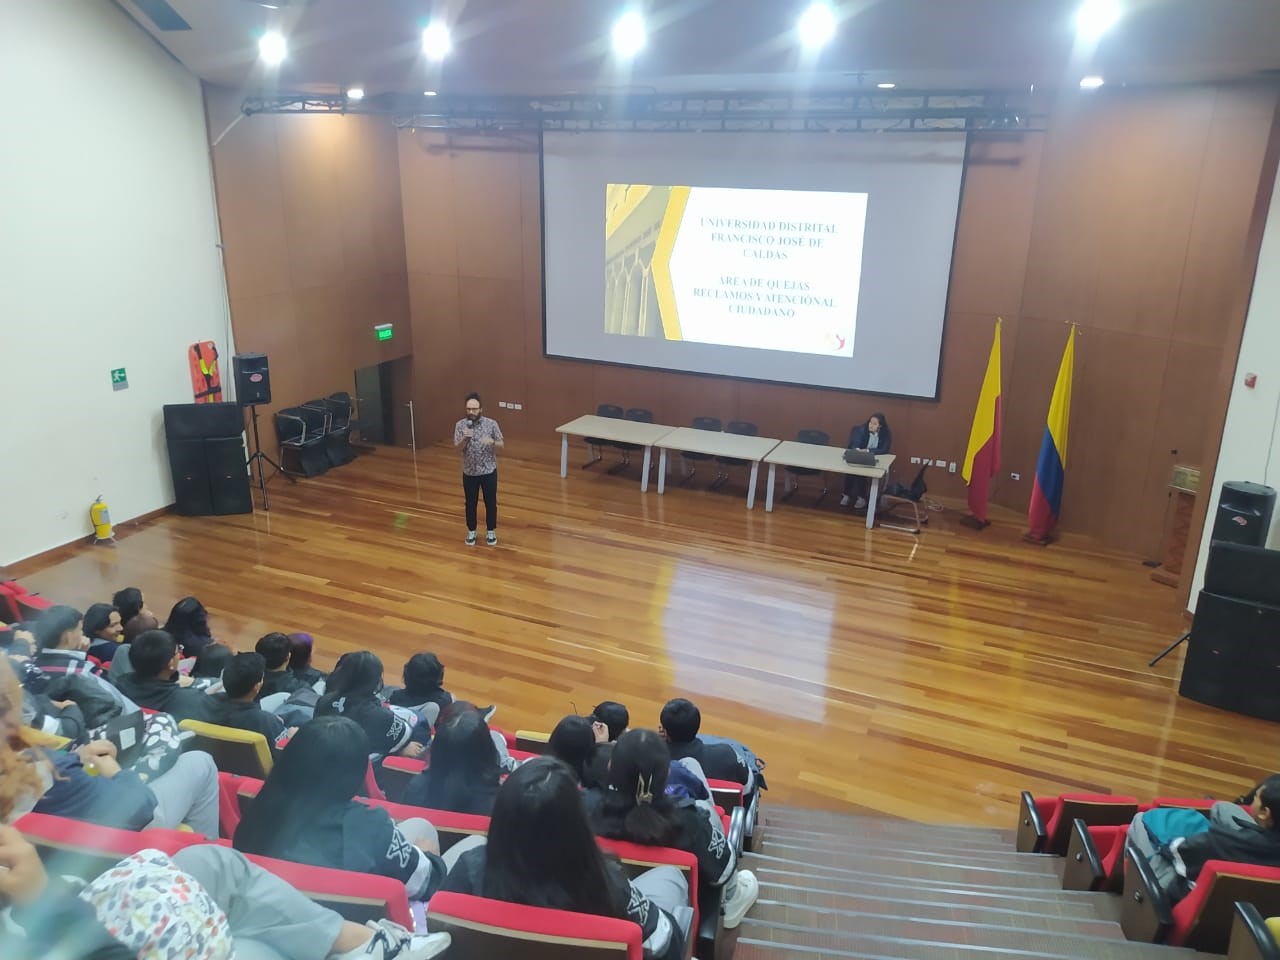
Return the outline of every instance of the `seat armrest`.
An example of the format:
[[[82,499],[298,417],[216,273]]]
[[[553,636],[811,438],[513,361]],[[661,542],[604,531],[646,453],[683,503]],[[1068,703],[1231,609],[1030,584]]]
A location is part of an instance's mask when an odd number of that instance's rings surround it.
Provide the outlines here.
[[[736,857],[741,858],[744,849],[747,817],[745,809],[741,807],[733,808],[729,821],[729,827],[727,833],[727,840]]]
[[[1033,797],[1029,791],[1022,791],[1021,794],[1015,847],[1018,852],[1029,853],[1042,853],[1047,841],[1047,831]]]
[[[1229,960],[1280,960],[1280,948],[1258,909],[1252,903],[1237,901],[1234,905],[1234,915],[1227,956]]]
[[[1166,940],[1173,925],[1171,901],[1158,884],[1154,871],[1144,855],[1127,841],[1124,853],[1125,865],[1120,924],[1127,940],[1161,944]]]
[[[1068,845],[1062,883],[1062,890],[1092,891],[1102,889],[1106,880],[1106,871],[1096,844],[1084,820],[1077,818],[1073,821],[1071,837]]]

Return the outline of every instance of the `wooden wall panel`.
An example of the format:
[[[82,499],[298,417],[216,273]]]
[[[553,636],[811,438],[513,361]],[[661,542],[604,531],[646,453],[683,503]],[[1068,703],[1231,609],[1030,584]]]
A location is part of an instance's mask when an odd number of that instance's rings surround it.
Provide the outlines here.
[[[1053,104],[1049,134],[974,141],[962,198],[937,401],[917,401],[547,359],[542,354],[541,226],[537,152],[532,143],[392,131],[389,123],[365,117],[334,135],[294,128],[269,138],[260,126],[235,147],[235,130],[214,158],[230,179],[247,179],[256,162],[297,165],[295,182],[243,183],[239,195],[220,199],[224,222],[262,226],[242,250],[262,254],[234,267],[233,311],[256,317],[263,309],[244,298],[286,290],[299,331],[315,317],[336,327],[334,311],[291,297],[295,284],[315,282],[321,291],[336,254],[343,266],[378,277],[349,287],[346,350],[358,350],[368,311],[403,315],[412,329],[414,393],[426,442],[450,431],[464,390],[478,388],[509,433],[550,436],[551,427],[607,401],[652,408],[663,421],[682,423],[701,413],[756,421],[765,433],[786,437],[811,424],[842,442],[851,423],[881,409],[894,426],[903,477],[913,473],[910,455],[961,461],[996,315],[1004,316],[1005,468],[993,495],[999,504],[1025,509],[1068,320],[1081,324],[1063,528],[1098,534],[1106,543],[1147,554],[1157,549],[1171,448],[1185,461],[1201,456],[1207,416],[1194,403],[1195,391],[1216,387],[1236,346],[1221,340],[1222,317],[1238,299],[1246,229],[1255,201],[1277,97],[1273,86],[1111,92]],[[933,470],[929,488],[942,496],[964,496],[959,475]],[[361,187],[307,203],[315,192],[353,172]],[[278,242],[283,229],[290,247],[283,284]],[[394,286],[403,259],[402,296],[376,295]],[[402,217],[398,231],[386,228],[392,202]],[[498,399],[523,403],[520,411],[495,411]],[[395,188],[379,186],[393,168],[400,179]],[[330,236],[297,238],[298,230]]]
[[[275,448],[271,411],[340,390],[353,391],[355,368],[413,353],[396,131],[384,120],[369,117],[247,116],[228,129],[238,95],[207,87],[206,101],[212,139],[227,131],[212,152],[234,335],[239,352],[265,352],[270,360],[273,404],[263,408],[263,446]],[[394,324],[394,340],[379,344],[371,327],[378,322]]]

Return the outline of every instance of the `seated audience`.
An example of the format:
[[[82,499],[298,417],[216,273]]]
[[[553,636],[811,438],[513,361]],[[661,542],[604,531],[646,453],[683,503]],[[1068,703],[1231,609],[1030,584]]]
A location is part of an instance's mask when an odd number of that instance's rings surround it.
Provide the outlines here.
[[[71,700],[79,706],[89,729],[97,727],[122,714],[136,712],[137,706],[131,702],[105,678],[100,668],[87,658],[88,639],[84,636],[80,612],[68,606],[54,606],[42,612],[35,625],[35,637],[38,650],[34,663],[49,680],[45,693],[54,701]]]
[[[310,686],[305,680],[289,669],[291,657],[291,642],[288,636],[279,632],[273,632],[260,637],[255,646],[255,652],[264,658],[266,669],[266,679],[259,697],[267,697],[279,693],[292,694]]]
[[[109,604],[95,603],[87,609],[84,616],[83,631],[90,641],[87,653],[104,664],[108,664],[114,656],[123,638],[123,624],[119,611]]]
[[[549,738],[546,753],[562,761],[571,771],[583,788],[602,786],[607,776],[609,751],[597,742],[596,726],[590,718],[569,714],[557,724]]]
[[[318,904],[232,849],[214,844],[195,845],[169,856],[154,850],[135,853],[98,877],[82,891],[46,872],[36,848],[13,827],[0,827],[0,925],[5,931],[5,960],[129,960],[180,957],[190,960],[223,960],[231,956],[296,960],[421,960],[441,954],[451,943],[447,932],[419,937],[386,919],[363,927]],[[164,919],[162,923],[135,922],[146,916]]]
[[[615,742],[629,727],[629,712],[623,704],[612,701],[604,701],[594,707],[591,716],[592,721],[604,724],[607,729],[607,742]]]
[[[288,635],[290,647],[289,669],[306,684],[319,692],[323,692],[323,683],[327,678],[327,674],[319,670],[311,665],[314,643],[313,638],[307,633],[294,633]]]
[[[391,692],[387,701],[394,705],[411,709],[434,726],[439,720],[439,713],[454,702],[453,695],[441,687],[446,669],[435,654],[425,652],[413,655],[405,664],[402,673],[404,686]],[[428,705],[434,704],[436,709],[428,712]]]
[[[119,677],[135,672],[129,654],[133,642],[144,632],[159,629],[159,621],[149,612],[142,612],[125,621],[124,630],[124,641],[113,657],[109,667],[109,676],[115,683]]]
[[[608,789],[589,790],[584,799],[596,831],[603,836],[641,844],[685,850],[698,858],[700,892],[724,887],[724,927],[737,927],[758,896],[758,881],[749,870],[736,870],[736,853],[728,843],[718,813],[710,802],[671,798],[665,794],[671,760],[667,746],[656,732],[638,729],[629,731],[619,739],[612,753],[608,773]]]
[[[255,699],[263,681],[265,669],[262,656],[256,653],[242,653],[234,656],[221,674],[223,691],[209,696],[214,705],[215,722],[222,725],[260,733],[265,737],[273,755],[277,755],[277,742],[286,732],[285,723],[277,716],[262,709]]]
[[[234,846],[241,851],[314,865],[386,876],[403,881],[410,900],[427,900],[440,885],[447,870],[440,856],[437,832],[426,820],[415,818],[396,824],[384,809],[360,803],[354,799],[365,783],[369,749],[366,736],[357,723],[344,717],[320,717],[301,728],[288,744],[235,832]]]
[[[1213,804],[1207,818],[1198,812],[1167,808],[1157,808],[1134,816],[1126,837],[1150,863],[1160,887],[1173,902],[1180,900],[1192,890],[1205,863],[1212,859],[1269,867],[1280,867],[1280,775],[1272,775],[1235,803],[1220,801]]]
[[[112,604],[120,613],[122,623],[127,625],[131,619],[140,614],[153,615],[147,606],[142,591],[135,587],[127,587],[118,591],[113,595]],[[149,627],[145,629],[154,629],[154,627]]]
[[[482,714],[474,707],[448,710],[440,721],[431,748],[428,768],[412,779],[406,788],[404,802],[430,808],[468,814],[489,815],[497,795],[502,769],[499,753]]]
[[[152,825],[174,828],[185,822],[197,832],[216,840],[218,833],[218,785],[216,768],[209,754],[195,751],[183,753],[166,773],[145,783],[134,771],[122,769],[116,759],[116,747],[109,741],[94,741],[72,753],[56,752],[36,744],[41,735],[21,726],[22,690],[7,662],[0,658],[0,806],[5,823],[32,811],[136,831]]]
[[[173,638],[164,630],[151,630],[140,635],[132,644],[128,653],[135,672],[118,677],[116,682],[122,692],[141,707],[171,714],[178,720],[192,719],[207,722],[216,722],[212,701],[206,693],[193,687],[191,678],[178,676],[178,662],[182,654]]]
[[[755,788],[755,777],[742,755],[727,743],[705,743],[698,736],[701,721],[700,710],[688,699],[678,698],[668,702],[661,711],[659,732],[667,741],[672,759],[691,758],[698,762],[707,778],[744,784],[744,793],[749,793]]]
[[[315,711],[316,717],[339,715],[348,717],[358,723],[365,733],[370,746],[370,757],[378,762],[386,755],[395,754],[413,758],[420,757],[424,751],[423,740],[430,738],[430,731],[426,724],[418,724],[416,716],[410,711],[402,711],[384,706],[376,695],[382,686],[382,661],[367,650],[344,655],[337,663],[327,682],[325,695],[321,697]]]
[[[205,646],[196,658],[196,662],[190,676],[197,679],[218,680],[225,669],[236,655],[235,651],[228,646],[218,642],[214,642]]]
[[[891,453],[892,435],[884,413],[873,413],[864,424],[854,426],[849,434],[848,448],[883,455]],[[867,505],[866,497],[869,487],[869,479],[846,474],[840,505],[845,507],[849,504],[851,496],[855,496],[854,509],[864,509]]]
[[[660,866],[629,881],[617,862],[606,857],[595,842],[574,777],[557,759],[541,756],[522,765],[508,779],[496,797],[487,842],[462,852],[441,889],[520,904],[632,920],[641,926],[644,957],[676,960],[684,955],[683,926],[672,915],[688,916],[688,886],[677,868]]]
[[[173,607],[163,629],[172,636],[183,652],[184,657],[198,656],[205,646],[213,641],[208,624],[208,613],[197,598],[189,596],[178,601]]]
[[[34,623],[16,622],[8,625],[0,624],[0,651],[12,658],[26,659],[34,655],[36,651],[34,632]]]

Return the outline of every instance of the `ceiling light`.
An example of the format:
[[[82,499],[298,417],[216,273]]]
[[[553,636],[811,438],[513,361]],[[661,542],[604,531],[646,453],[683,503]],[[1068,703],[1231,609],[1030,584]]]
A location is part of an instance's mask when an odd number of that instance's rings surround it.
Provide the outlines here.
[[[424,96],[433,97],[438,95],[436,90],[424,90]]]
[[[878,89],[885,90],[890,90],[896,88],[896,83],[892,82],[878,82],[876,86]]]
[[[447,26],[441,21],[432,21],[424,30],[422,35],[423,51],[427,58],[434,61],[442,60],[451,51],[452,45],[450,32]]]
[[[830,6],[823,2],[814,2],[809,5],[798,20],[797,31],[801,42],[804,47],[815,50],[827,44],[834,36],[836,29],[836,18]]]
[[[1084,0],[1076,14],[1076,27],[1078,38],[1087,42],[1095,42],[1118,21],[1121,15],[1119,0]]]
[[[642,15],[637,10],[627,10],[618,17],[612,29],[612,44],[615,55],[624,59],[634,57],[645,45],[648,36]]]
[[[270,31],[263,34],[259,40],[258,45],[260,56],[264,63],[273,66],[280,64],[287,57],[287,43],[283,35],[276,31]]]
[[[347,90],[346,95],[348,100],[357,101],[362,100],[366,94],[362,87],[352,87]]]
[[[1091,90],[1099,88],[1103,86],[1105,82],[1103,77],[1095,75],[1090,75],[1081,79],[1079,83],[1080,88],[1086,90]]]

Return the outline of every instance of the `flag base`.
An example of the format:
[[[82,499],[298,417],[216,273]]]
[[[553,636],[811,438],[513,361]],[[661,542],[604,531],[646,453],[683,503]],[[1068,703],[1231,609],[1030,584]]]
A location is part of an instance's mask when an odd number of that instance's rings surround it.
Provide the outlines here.
[[[973,515],[968,515],[961,518],[959,523],[965,526],[976,530],[980,530],[984,529],[990,525],[990,521],[980,519]]]
[[[1050,533],[1043,536],[1038,536],[1028,531],[1023,536],[1023,541],[1041,546],[1046,546],[1058,539],[1056,533]]]

